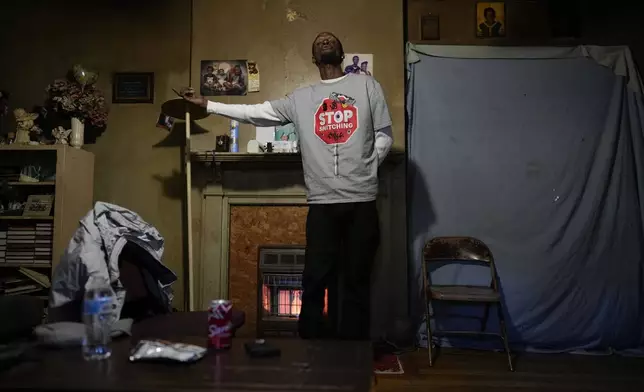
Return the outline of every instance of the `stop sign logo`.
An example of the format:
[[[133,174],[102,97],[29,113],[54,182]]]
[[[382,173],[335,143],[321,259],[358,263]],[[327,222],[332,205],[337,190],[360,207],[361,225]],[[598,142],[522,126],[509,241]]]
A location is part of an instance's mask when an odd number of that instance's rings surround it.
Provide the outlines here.
[[[358,129],[358,109],[353,105],[354,101],[352,98],[333,93],[331,97],[324,99],[315,112],[314,121],[314,132],[325,144],[345,144]]]

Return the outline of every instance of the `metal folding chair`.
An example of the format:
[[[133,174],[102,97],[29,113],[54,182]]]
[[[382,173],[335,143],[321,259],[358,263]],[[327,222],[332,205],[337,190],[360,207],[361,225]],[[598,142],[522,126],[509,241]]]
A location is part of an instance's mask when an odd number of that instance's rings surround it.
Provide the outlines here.
[[[432,335],[455,335],[494,336],[501,339],[507,356],[510,371],[514,371],[502,306],[501,296],[499,291],[494,259],[491,251],[482,241],[469,237],[437,237],[427,242],[424,248],[424,260],[422,264],[426,319],[426,324],[428,339],[429,365],[433,367],[434,361],[432,342]],[[476,303],[485,305],[484,315],[481,319],[481,331],[458,331],[438,330],[432,331],[430,325],[431,317],[429,307],[432,301],[443,301],[455,303]],[[429,278],[428,264],[437,262],[442,263],[472,263],[489,266],[491,276],[490,286],[440,285],[431,285]],[[501,333],[485,332],[491,305],[496,305],[500,325]]]

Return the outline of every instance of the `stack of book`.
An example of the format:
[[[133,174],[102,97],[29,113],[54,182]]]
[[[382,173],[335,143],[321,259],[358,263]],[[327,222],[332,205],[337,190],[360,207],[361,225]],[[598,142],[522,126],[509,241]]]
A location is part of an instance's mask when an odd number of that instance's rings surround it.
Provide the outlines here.
[[[1,167],[0,168],[0,181],[14,182],[19,180],[20,176],[20,168],[18,167],[11,167],[3,166]]]
[[[47,290],[51,287],[51,280],[45,275],[26,268],[20,268],[17,274],[4,276],[0,276],[0,295],[16,295],[39,292]]]
[[[32,280],[26,277],[0,277],[0,295],[16,295],[25,294],[41,290],[42,288]]]
[[[51,263],[52,257],[52,249],[53,227],[53,223],[42,223],[16,224],[10,223],[7,231],[6,248],[6,255],[5,259],[7,263],[16,263],[23,264],[28,263],[47,264]]]
[[[0,226],[0,263],[2,263],[6,262],[7,237],[7,230],[6,226]]]

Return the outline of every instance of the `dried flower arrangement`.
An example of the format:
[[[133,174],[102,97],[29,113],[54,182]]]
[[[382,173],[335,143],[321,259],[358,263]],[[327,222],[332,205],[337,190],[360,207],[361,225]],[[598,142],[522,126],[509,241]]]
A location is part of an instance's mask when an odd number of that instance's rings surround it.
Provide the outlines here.
[[[92,83],[81,83],[78,78],[75,65],[73,78],[58,79],[48,86],[46,90],[48,94],[46,105],[55,111],[77,118],[86,124],[98,128],[105,128],[107,124],[108,110],[105,104],[105,99],[103,93]]]

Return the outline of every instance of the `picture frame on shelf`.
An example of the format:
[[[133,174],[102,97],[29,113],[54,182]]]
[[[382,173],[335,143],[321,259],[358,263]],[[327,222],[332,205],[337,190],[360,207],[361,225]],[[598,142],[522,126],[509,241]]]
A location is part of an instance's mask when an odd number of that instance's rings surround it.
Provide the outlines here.
[[[118,72],[113,74],[112,85],[112,103],[122,104],[125,103],[154,103],[154,72]]]
[[[51,213],[53,205],[54,199],[54,195],[29,195],[22,214],[23,217],[49,217]]]
[[[431,14],[425,14],[420,16],[420,37],[421,41],[431,41],[440,40],[440,20],[439,15]]]

